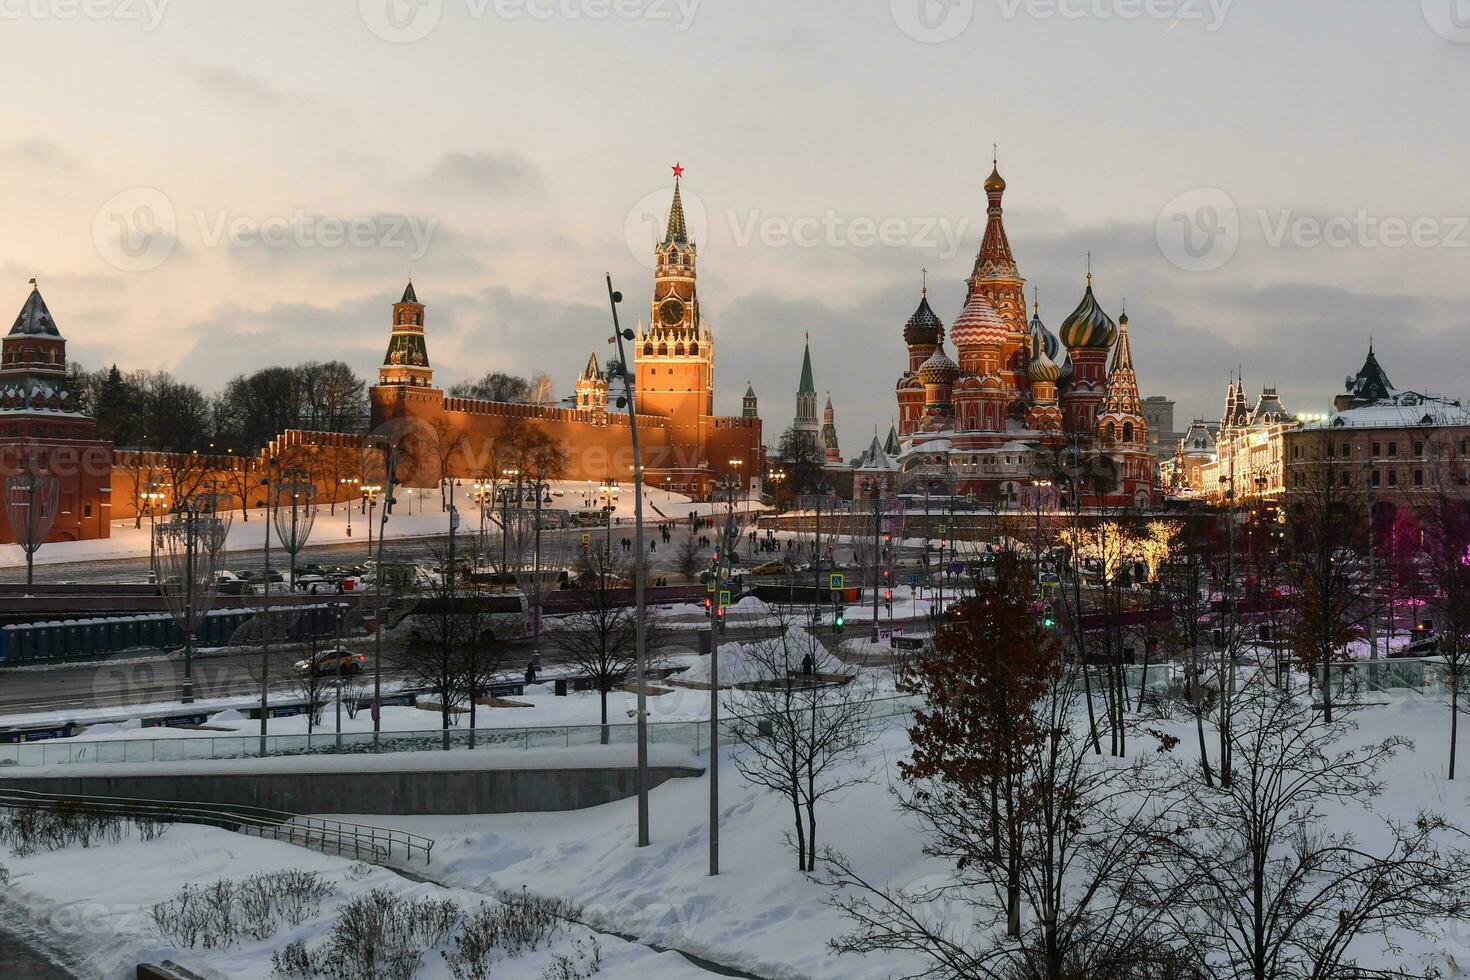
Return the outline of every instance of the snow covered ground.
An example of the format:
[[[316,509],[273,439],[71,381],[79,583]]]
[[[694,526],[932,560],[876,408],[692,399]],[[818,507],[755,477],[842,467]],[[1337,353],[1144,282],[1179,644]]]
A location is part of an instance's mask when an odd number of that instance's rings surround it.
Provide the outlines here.
[[[592,925],[663,947],[677,948],[763,977],[877,980],[913,969],[917,961],[905,956],[834,957],[825,944],[851,927],[829,904],[829,888],[798,871],[783,838],[792,818],[787,803],[742,781],[727,747],[720,765],[721,875],[708,877],[708,778],[671,781],[652,792],[652,846],[634,847],[635,800],[565,813],[438,817],[349,816],[343,819],[410,830],[437,840],[432,867],[412,866],[465,900],[521,887],[585,904]],[[317,869],[343,880],[344,896],[360,888],[345,879],[345,862],[273,844],[195,828],[174,828],[163,840],[13,859],[0,855],[16,877],[3,900],[25,911],[82,956],[89,975],[112,980],[130,956],[167,956],[206,966],[222,978],[257,977],[268,951],[298,933],[283,933],[276,942],[205,955],[168,951],[149,935],[140,910],[183,884],[287,866]],[[843,770],[867,778],[818,810],[820,844],[846,852],[869,880],[903,886],[945,870],[943,864],[924,855],[922,835],[897,810],[890,790],[909,745],[904,717],[895,717]],[[1418,748],[1384,771],[1385,792],[1378,800],[1346,801],[1334,817],[1332,828],[1357,830],[1373,845],[1373,822],[1363,818],[1365,806],[1405,821],[1426,807],[1463,823],[1470,814],[1470,784],[1445,780],[1447,713],[1444,703],[1427,700],[1361,708],[1356,714],[1362,743],[1398,734],[1415,740]],[[650,979],[707,975],[679,959],[606,939],[604,977]],[[1470,977],[1470,941],[1450,934],[1435,943],[1409,946],[1407,966],[1420,974],[1435,965],[1451,977]],[[568,712],[557,717],[583,717],[595,708],[595,697],[552,699],[533,693],[534,709],[503,709],[505,713]],[[1182,719],[1153,726],[1181,737],[1173,752],[1190,758],[1193,732]],[[689,718],[703,717],[708,695],[696,691],[685,701]],[[428,888],[374,874],[370,881],[421,894]],[[527,961],[499,975],[536,977],[540,961]],[[324,922],[302,926],[301,935],[320,935]],[[431,963],[422,977],[439,980],[438,963]],[[81,938],[65,931],[85,923]]]
[[[149,553],[149,519],[145,516],[139,528],[133,520],[113,521],[108,539],[46,544],[34,557],[37,565],[105,559],[146,557]],[[387,524],[388,539],[448,534],[449,516],[442,508],[437,488],[399,490],[398,502]],[[369,516],[354,508],[349,521],[347,504],[337,504],[334,515],[330,505],[320,504],[309,545],[344,544],[367,541]],[[703,515],[724,513],[725,505],[707,502],[693,502],[685,495],[645,487],[645,521],[650,525],[668,520],[686,520],[690,511]],[[262,548],[267,530],[262,509],[252,509],[247,522],[235,511],[226,547],[230,550]],[[570,481],[553,482],[553,509],[576,511],[601,509],[602,501],[596,498],[588,508],[585,483]],[[478,528],[477,506],[462,488],[456,498],[463,529]],[[631,525],[636,512],[630,488],[614,502],[615,520]],[[0,566],[25,566],[25,556],[19,545],[0,545]],[[382,506],[373,512],[373,535],[377,535]],[[759,502],[736,504],[741,509],[760,510]],[[279,540],[272,534],[272,545],[278,548]]]
[[[673,781],[652,793],[652,847],[634,847],[635,804],[630,800],[580,812],[469,817],[380,817],[374,821],[435,837],[435,879],[471,889],[525,887],[584,901],[606,926],[664,946],[677,947],[766,977],[880,980],[914,967],[917,961],[900,955],[834,958],[825,943],[852,927],[828,902],[830,890],[795,869],[794,855],[782,843],[791,818],[788,804],[743,782],[726,752],[720,767],[721,875],[707,876],[708,783],[705,779]],[[896,762],[909,751],[904,724],[895,718],[847,769],[870,778],[818,812],[821,842],[846,853],[869,880],[905,886],[944,869],[942,864],[922,854],[923,839],[896,810],[889,788],[897,779]],[[1406,820],[1424,806],[1463,823],[1470,814],[1470,784],[1445,780],[1447,707],[1425,701],[1362,709],[1357,716],[1362,742],[1400,734],[1415,740],[1418,748],[1385,771],[1386,791],[1378,801],[1349,801],[1335,828],[1358,827],[1363,806]],[[1470,977],[1470,939],[1448,935],[1428,948],[1418,943],[1405,953],[1419,970],[1435,964],[1450,977]],[[1193,737],[1185,722],[1159,726]],[[1183,738],[1174,752],[1190,754],[1190,737]]]
[[[351,860],[212,828],[175,824],[161,838],[145,843],[130,835],[120,843],[68,848],[20,859],[5,855],[0,861],[11,870],[11,883],[0,891],[6,910],[40,933],[78,975],[86,980],[121,980],[132,977],[137,963],[171,959],[215,980],[262,980],[272,975],[271,954],[295,939],[314,946],[328,934],[338,907],[379,887],[409,898],[452,899],[469,911],[492,895],[412,881],[384,868],[354,868]],[[298,926],[283,925],[273,936],[221,950],[176,949],[156,934],[148,911],[155,903],[171,899],[185,885],[206,885],[216,881],[287,869],[314,871],[336,886],[336,895],[325,901],[320,914]],[[614,980],[688,980],[710,976],[674,952],[661,953],[608,935],[597,936],[604,964],[598,976]],[[538,977],[556,952],[567,954],[577,942],[594,936],[586,927],[572,926],[548,947],[497,965],[494,976]],[[451,974],[437,949],[425,955],[418,980],[447,980]]]

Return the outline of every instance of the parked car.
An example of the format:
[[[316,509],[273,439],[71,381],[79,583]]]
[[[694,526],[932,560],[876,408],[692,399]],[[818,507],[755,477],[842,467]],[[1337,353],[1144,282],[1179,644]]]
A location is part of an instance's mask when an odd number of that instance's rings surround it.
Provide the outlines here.
[[[1390,658],[1422,658],[1439,656],[1439,641],[1437,637],[1431,636],[1410,643],[1389,653]]]
[[[331,593],[338,591],[335,583],[329,581],[321,575],[310,574],[308,575],[298,575],[294,582],[294,591],[315,595]]]
[[[299,674],[314,676],[335,675],[339,672],[346,675],[356,675],[366,668],[366,656],[341,649],[335,649],[318,653],[314,657],[296,662],[295,668]]]
[[[785,563],[778,561],[767,561],[755,566],[751,571],[752,575],[775,575],[784,574],[787,570]]]

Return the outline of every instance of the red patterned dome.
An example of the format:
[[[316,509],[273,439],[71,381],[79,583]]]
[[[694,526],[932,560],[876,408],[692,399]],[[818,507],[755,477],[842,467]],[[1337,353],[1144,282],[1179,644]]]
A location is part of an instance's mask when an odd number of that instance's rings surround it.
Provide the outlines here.
[[[992,346],[998,347],[1004,344],[1010,332],[1005,321],[980,290],[974,290],[962,311],[951,326],[950,336],[957,348]]]

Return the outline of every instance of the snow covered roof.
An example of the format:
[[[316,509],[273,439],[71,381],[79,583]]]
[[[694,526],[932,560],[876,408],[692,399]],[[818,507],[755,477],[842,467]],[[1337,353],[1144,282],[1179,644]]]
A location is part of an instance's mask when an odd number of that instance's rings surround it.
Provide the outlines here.
[[[1309,430],[1349,427],[1373,427],[1384,428],[1430,426],[1470,426],[1470,412],[1457,400],[1409,391],[1395,392],[1392,397],[1367,405],[1338,412],[1321,421],[1314,422],[1304,427]]]
[[[34,279],[31,279],[32,290],[21,310],[10,332],[11,336],[33,335],[60,338],[60,334],[53,317],[39,291]]]
[[[900,469],[898,461],[886,452],[875,433],[869,448],[854,462],[854,469],[861,470],[896,471]]]

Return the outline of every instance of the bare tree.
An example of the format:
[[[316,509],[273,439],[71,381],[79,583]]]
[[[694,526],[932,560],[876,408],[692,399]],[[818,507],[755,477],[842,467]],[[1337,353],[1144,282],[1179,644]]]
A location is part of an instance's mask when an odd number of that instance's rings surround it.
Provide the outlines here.
[[[1426,601],[1433,614],[1436,628],[1436,651],[1445,661],[1450,688],[1450,717],[1448,778],[1456,778],[1458,727],[1461,682],[1470,670],[1470,502],[1463,498],[1466,472],[1451,461],[1448,444],[1443,445],[1430,434],[1429,486],[1414,507],[1424,542],[1422,556],[1423,570],[1428,583]]]
[[[1090,735],[1077,717],[1083,692],[1081,664],[1062,662],[1056,639],[1035,620],[1023,574],[1002,569],[995,583],[981,583],[976,597],[959,604],[936,637],[936,652],[920,657],[914,686],[928,698],[910,733],[914,760],[904,765],[899,804],[926,832],[926,854],[946,859],[952,870],[914,887],[897,889],[868,880],[848,858],[834,857],[831,881],[842,890],[834,903],[855,921],[857,929],[832,944],[838,952],[910,951],[922,956],[928,966],[910,977],[1054,980],[1199,976],[1188,957],[1156,927],[1157,917],[1132,899],[1150,857],[1146,832],[1153,820],[1155,792],[1142,763],[1106,762],[1096,756]],[[973,931],[956,927],[956,919],[974,924]]]
[[[406,645],[392,656],[396,665],[411,682],[429,691],[436,699],[440,709],[443,749],[450,749],[450,728],[455,722],[459,707],[472,693],[465,661],[464,646],[471,638],[466,635],[465,623],[454,594],[458,586],[450,584],[450,576],[436,572],[421,572],[414,586],[419,599]],[[441,569],[450,558],[441,551],[439,555]]]
[[[853,671],[832,654],[808,631],[795,625],[795,606],[772,608],[779,629],[776,637],[745,644],[744,651],[749,673],[729,730],[740,751],[733,755],[734,765],[747,782],[783,797],[792,808],[793,832],[787,836],[797,854],[799,871],[815,872],[820,851],[817,844],[818,807],[849,787],[868,780],[849,765],[874,734],[866,685],[851,676]]]
[[[685,536],[680,539],[675,553],[674,568],[685,581],[696,581],[708,563],[698,536],[690,529],[685,532]]]
[[[1160,634],[1166,652],[1173,658],[1183,662],[1185,671],[1185,698],[1196,728],[1201,774],[1206,785],[1213,786],[1215,779],[1210,760],[1205,731],[1207,713],[1219,702],[1219,680],[1212,685],[1207,680],[1205,649],[1209,641],[1211,542],[1208,534],[1196,532],[1178,551],[1176,560],[1165,569],[1162,594],[1167,619]]]
[[[315,728],[321,724],[322,713],[335,691],[336,675],[336,665],[334,661],[324,669],[317,669],[317,660],[320,650],[320,643],[314,635],[308,646],[308,655],[302,666],[288,673],[286,686],[290,696],[298,701],[306,718],[308,741],[314,733]]]
[[[1299,592],[1292,647],[1300,664],[1319,678],[1326,721],[1333,717],[1332,663],[1341,657],[1343,648],[1360,635],[1362,628],[1375,614],[1373,598],[1368,595],[1369,566],[1365,552],[1369,523],[1369,500],[1359,474],[1350,463],[1332,455],[1332,442],[1324,441],[1306,448],[1309,458],[1291,465],[1287,499],[1293,527],[1288,554]]]
[[[582,587],[577,595],[580,601],[577,609],[553,623],[548,630],[552,640],[562,651],[568,663],[589,679],[599,694],[601,711],[601,740],[605,745],[609,740],[608,695],[625,683],[637,668],[638,621],[635,608],[628,603],[628,588],[633,570],[633,558],[597,549],[584,557],[578,579]],[[662,625],[651,610],[645,621],[645,650],[650,666],[655,663],[664,638]]]
[[[1209,953],[1212,976],[1256,980],[1332,980],[1424,977],[1408,965],[1377,968],[1358,963],[1359,954],[1371,951],[1404,961],[1396,940],[1405,933],[1430,939],[1435,925],[1465,918],[1470,892],[1470,859],[1458,845],[1463,836],[1438,816],[1424,811],[1408,823],[1379,818],[1351,833],[1324,830],[1329,814],[1345,803],[1372,819],[1371,801],[1381,793],[1380,770],[1413,746],[1400,736],[1355,747],[1352,724],[1341,710],[1334,721],[1315,711],[1310,699],[1276,687],[1258,676],[1242,693],[1230,732],[1236,763],[1232,783],[1222,790],[1207,787],[1176,760],[1183,799],[1169,821],[1149,838],[1155,858],[1142,895],[1179,936]]]

